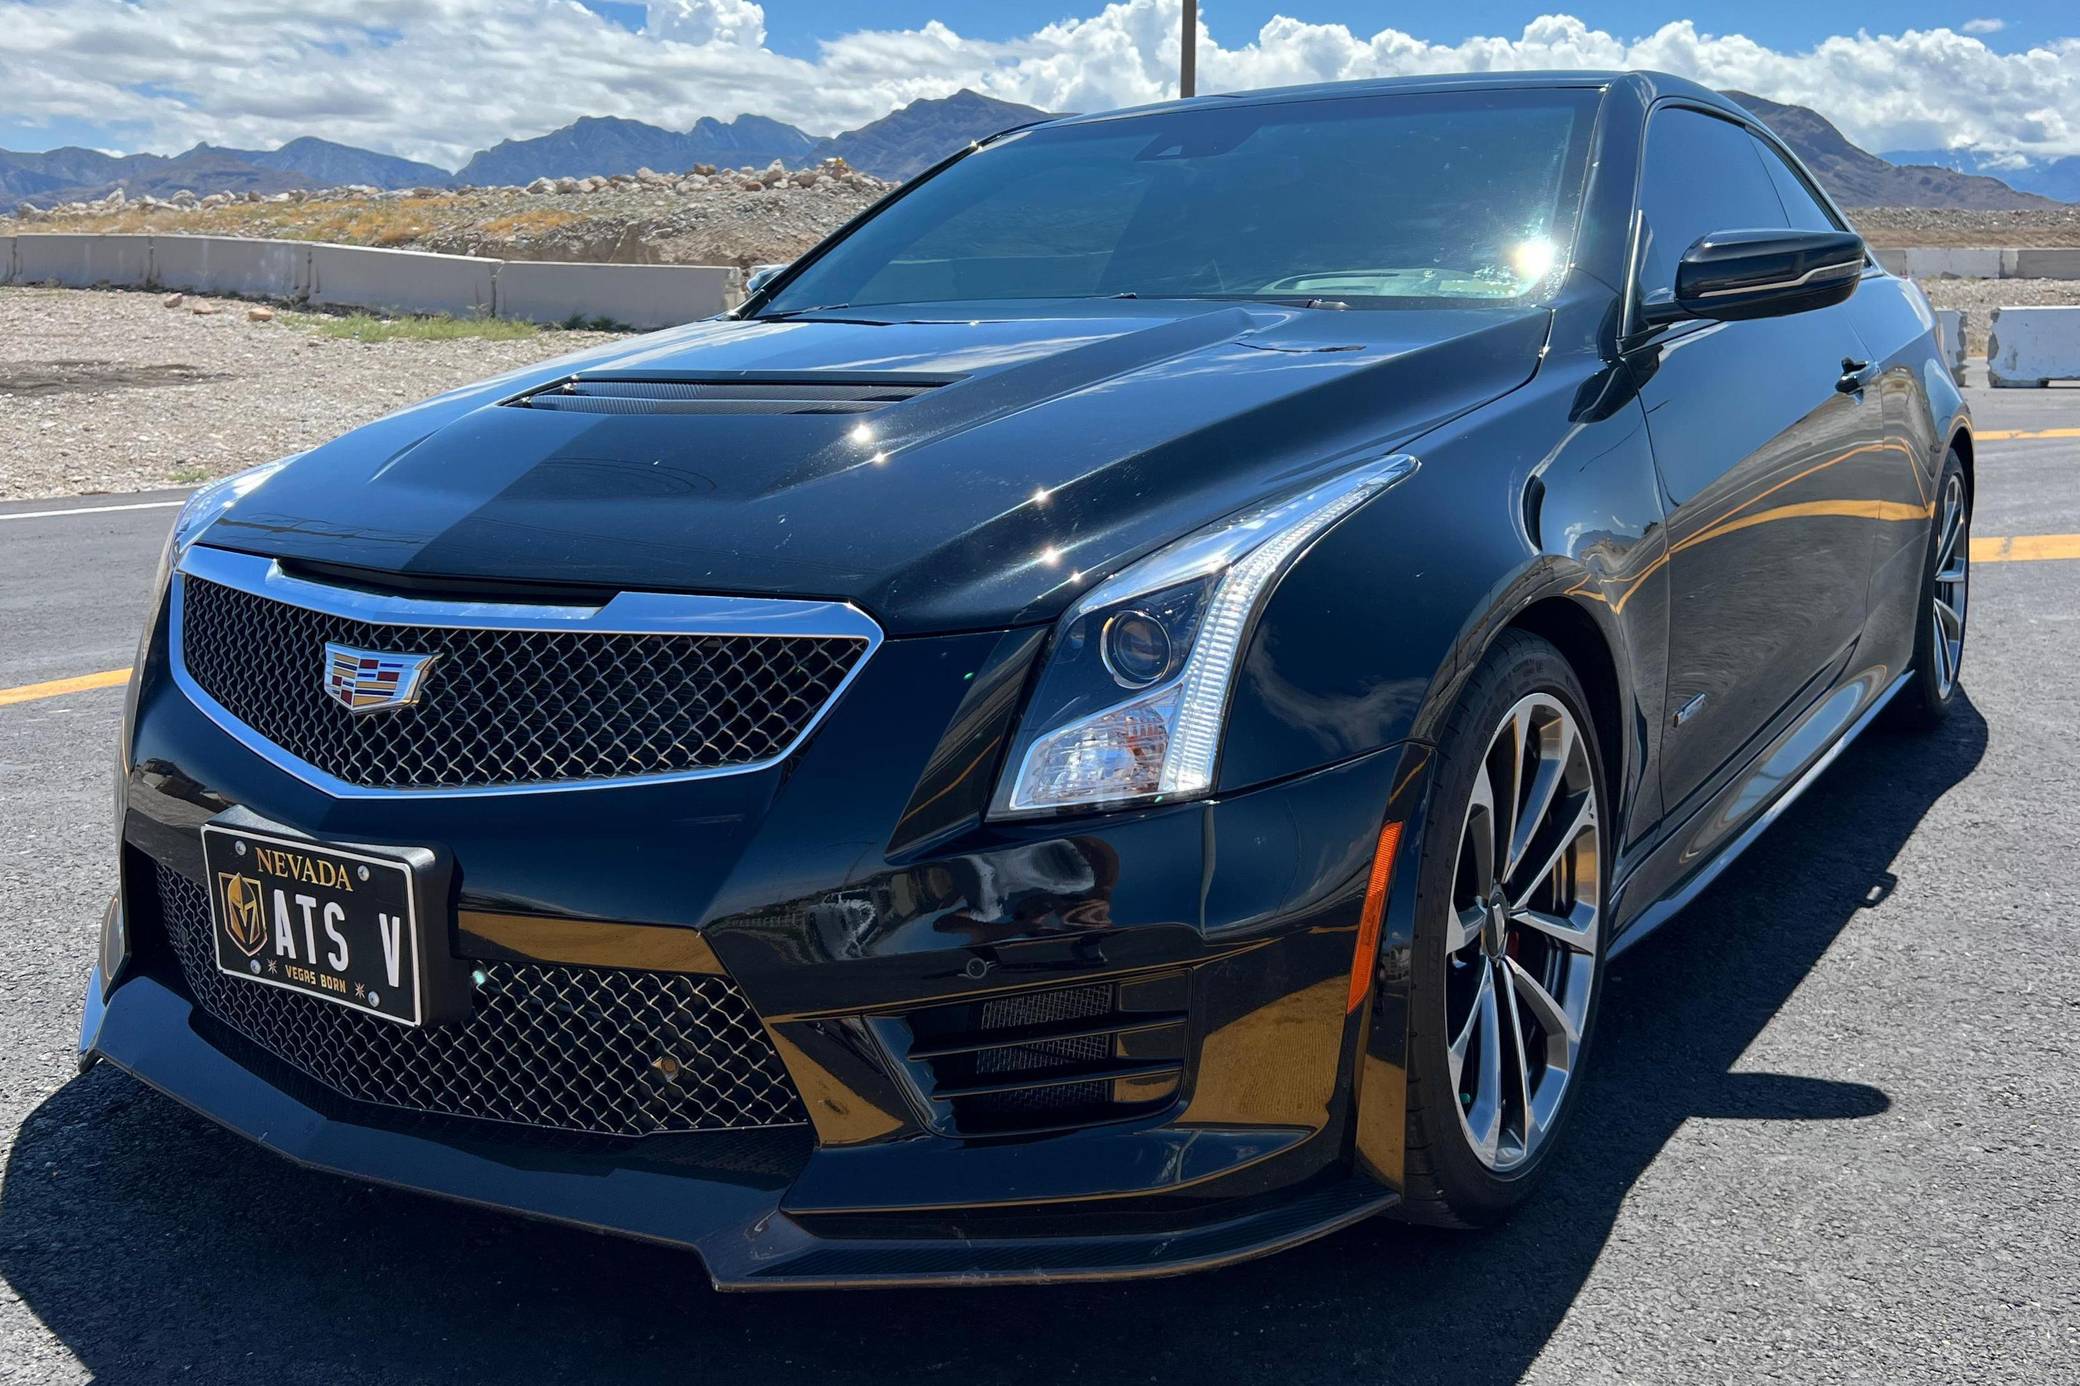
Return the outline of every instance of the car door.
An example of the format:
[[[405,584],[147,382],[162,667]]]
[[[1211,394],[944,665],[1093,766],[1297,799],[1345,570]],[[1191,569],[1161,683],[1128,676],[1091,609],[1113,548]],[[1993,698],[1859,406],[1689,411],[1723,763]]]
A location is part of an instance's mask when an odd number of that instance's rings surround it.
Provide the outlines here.
[[[1942,456],[1927,395],[1930,324],[1921,291],[1873,268],[1845,308],[1869,358],[1867,388],[1881,400],[1886,446],[1856,460],[1862,492],[1872,500],[1873,550],[1865,643],[1879,650],[1911,651],[1916,623],[1925,615],[1920,582]],[[1761,152],[1794,229],[1845,230],[1846,223],[1780,150],[1764,140]]]
[[[1737,322],[1686,322],[1627,337],[1668,509],[1670,624],[1662,782],[1672,812],[1745,759],[1750,743],[1828,689],[1864,623],[1872,540],[1867,463],[1883,444],[1882,407],[1863,385],[1864,351],[1846,305]],[[1685,106],[1662,106],[1650,115],[1639,192],[1634,302],[1641,306],[1672,300],[1677,262],[1694,241],[1715,231],[1787,228],[1787,217],[1755,136],[1735,120]]]

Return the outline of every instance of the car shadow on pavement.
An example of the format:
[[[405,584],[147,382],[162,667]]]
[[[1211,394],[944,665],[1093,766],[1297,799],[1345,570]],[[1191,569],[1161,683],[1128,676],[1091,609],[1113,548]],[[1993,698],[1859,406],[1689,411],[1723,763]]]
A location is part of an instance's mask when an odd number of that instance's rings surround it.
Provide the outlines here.
[[[1131,1284],[978,1290],[716,1296],[691,1255],[359,1185],[290,1167],[103,1066],[49,1097],[23,1125],[0,1187],[0,1271],[22,1301],[97,1379],[210,1381],[755,1380],[763,1386],[902,1378],[929,1370],[966,1382],[1174,1378],[1493,1382],[1518,1380],[1576,1301],[1635,1182],[1687,1120],[1854,1121],[1887,1111],[1890,1099],[1872,1086],[1734,1068],[1839,934],[1891,888],[1890,865],[1929,807],[1981,760],[1987,726],[1967,702],[1935,736],[1910,741],[1877,731],[1855,747],[1697,903],[1612,968],[1583,1105],[1542,1196],[1506,1227],[1484,1234],[1439,1233],[1377,1220],[1277,1257],[1188,1278]]]

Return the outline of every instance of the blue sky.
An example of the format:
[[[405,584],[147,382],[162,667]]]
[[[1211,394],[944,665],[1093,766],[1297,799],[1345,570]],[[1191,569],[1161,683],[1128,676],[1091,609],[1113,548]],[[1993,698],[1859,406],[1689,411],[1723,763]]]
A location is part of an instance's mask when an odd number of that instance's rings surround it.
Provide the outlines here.
[[[1506,3],[1502,0],[1457,0],[1447,5],[1384,4],[1373,0],[1286,0],[1200,0],[1201,16],[1215,39],[1229,45],[1246,41],[1273,15],[1283,13],[1322,23],[1341,23],[1364,35],[1390,26],[1434,42],[1453,43],[1476,34],[1516,35],[1537,16],[1563,11],[1621,35],[1646,34],[1672,19],[1691,18],[1709,32],[1739,32],[1772,47],[1809,47],[1830,36],[1861,27],[1895,33],[1905,29],[1958,28],[1974,18],[1999,18],[2006,27],[1982,38],[1997,51],[2010,52],[2080,32],[2076,0],[1987,0],[1977,7],[1934,0],[1891,0],[1883,6],[1818,4],[1810,0],[1745,0],[1740,5],[1702,4],[1680,7],[1630,0],[1613,3]],[[935,18],[970,38],[1006,42],[1052,21],[1096,8],[1047,0],[775,0],[764,5],[769,47],[796,56],[813,57],[818,42],[858,28],[916,28]],[[645,6],[635,0],[584,0],[590,7],[634,30],[643,26]]]
[[[967,88],[1049,110],[1095,110],[1162,99],[1175,92],[1179,0],[400,0],[0,0],[0,147],[34,151],[64,144],[169,155],[198,143],[270,148],[307,133],[454,167],[501,138],[537,136],[585,115],[619,115],[681,130],[703,116],[770,115],[820,135],[860,126],[906,103]],[[1870,150],[1964,148],[2017,157],[2080,155],[2080,0],[1894,0],[1883,6],[1826,6],[1808,0],[1673,7],[1630,0],[1467,0],[1419,5],[1348,0],[1202,0],[1199,75],[1204,92],[1462,68],[1651,67],[1817,109]]]

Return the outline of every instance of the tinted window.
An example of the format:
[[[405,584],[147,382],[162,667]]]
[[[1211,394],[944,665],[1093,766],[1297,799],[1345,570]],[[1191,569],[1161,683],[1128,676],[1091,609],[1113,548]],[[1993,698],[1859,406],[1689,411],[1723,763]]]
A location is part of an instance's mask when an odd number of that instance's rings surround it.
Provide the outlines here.
[[[1683,254],[1699,239],[1711,233],[1731,230],[1784,228],[1788,223],[1755,139],[1740,125],[1686,109],[1672,108],[1655,113],[1649,125],[1639,196],[1646,229],[1639,271],[1642,302],[1665,302],[1672,298],[1675,269]]]
[[[1033,129],[991,144],[902,196],[825,254],[775,296],[768,313],[822,306],[1112,295],[1340,300],[1355,308],[1440,300],[1513,300],[1545,292],[1569,257],[1587,144],[1600,92],[1552,89],[1358,97],[1272,104],[1238,104]]]
[[[1759,154],[1772,179],[1791,227],[1800,230],[1845,230],[1826,209],[1799,175],[1776,150],[1764,142],[1758,141]]]

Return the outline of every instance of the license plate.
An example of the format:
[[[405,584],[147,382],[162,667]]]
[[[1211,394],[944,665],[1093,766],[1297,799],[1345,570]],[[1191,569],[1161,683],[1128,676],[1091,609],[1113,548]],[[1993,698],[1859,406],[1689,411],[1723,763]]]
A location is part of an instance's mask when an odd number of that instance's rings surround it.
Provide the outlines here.
[[[214,822],[202,828],[217,965],[222,972],[253,982],[307,994],[404,1025],[417,1026],[425,1021],[417,897],[411,864],[402,860]]]

